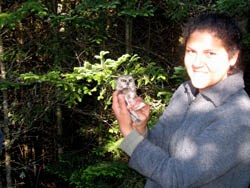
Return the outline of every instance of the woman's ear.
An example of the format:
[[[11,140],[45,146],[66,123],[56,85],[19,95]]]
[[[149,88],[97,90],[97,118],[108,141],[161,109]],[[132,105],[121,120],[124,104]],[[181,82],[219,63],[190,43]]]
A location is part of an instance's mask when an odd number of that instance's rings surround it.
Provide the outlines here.
[[[233,56],[229,59],[229,63],[232,68],[235,64],[236,64],[239,57],[239,51],[235,52]]]

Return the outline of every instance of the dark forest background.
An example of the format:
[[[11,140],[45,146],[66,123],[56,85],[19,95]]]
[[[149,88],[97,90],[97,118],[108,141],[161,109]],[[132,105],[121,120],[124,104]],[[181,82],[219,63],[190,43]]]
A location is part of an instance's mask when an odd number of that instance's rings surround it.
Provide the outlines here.
[[[142,188],[144,184],[144,178],[127,167],[128,157],[118,149],[121,138],[118,127],[111,110],[111,98],[116,78],[122,74],[130,74],[134,76],[138,88],[138,92],[151,106],[152,111],[149,126],[153,126],[176,88],[183,80],[187,79],[183,65],[183,50],[181,34],[181,28],[188,18],[207,12],[221,12],[229,14],[238,21],[244,32],[244,47],[242,60],[246,63],[246,70],[245,74],[246,90],[250,91],[249,55],[250,37],[250,0],[135,0],[131,1],[121,0],[29,0],[2,0],[0,6],[0,68],[1,72],[0,89],[0,125],[4,135],[4,144],[0,164],[0,187],[81,187],[92,188],[97,187],[132,188]]]

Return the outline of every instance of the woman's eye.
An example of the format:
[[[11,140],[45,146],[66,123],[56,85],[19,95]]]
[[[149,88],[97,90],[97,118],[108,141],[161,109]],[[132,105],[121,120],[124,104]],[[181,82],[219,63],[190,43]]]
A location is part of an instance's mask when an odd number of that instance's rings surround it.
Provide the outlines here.
[[[214,52],[208,52],[206,53],[207,57],[212,57],[216,55],[216,53]]]
[[[195,53],[195,51],[190,49],[187,49],[186,52],[187,54],[191,54]]]

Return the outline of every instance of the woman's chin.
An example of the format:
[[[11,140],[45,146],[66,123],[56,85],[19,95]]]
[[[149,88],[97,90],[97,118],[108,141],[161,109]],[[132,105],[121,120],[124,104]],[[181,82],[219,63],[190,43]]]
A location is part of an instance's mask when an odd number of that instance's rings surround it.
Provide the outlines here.
[[[194,87],[198,89],[203,89],[207,87],[208,87],[208,83],[202,80],[191,80]]]

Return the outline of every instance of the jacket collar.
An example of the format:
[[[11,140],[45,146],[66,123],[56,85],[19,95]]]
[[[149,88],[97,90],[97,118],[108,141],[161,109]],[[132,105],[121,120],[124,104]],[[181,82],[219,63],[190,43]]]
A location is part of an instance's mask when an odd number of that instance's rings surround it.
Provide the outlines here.
[[[241,72],[231,75],[224,80],[221,81],[213,86],[210,87],[205,89],[200,92],[200,95],[207,100],[211,101],[215,106],[218,106],[222,104],[228,97],[232,95],[238,91],[243,89],[245,87],[243,78],[243,74],[244,73]],[[197,91],[189,81],[188,84],[190,88],[188,89],[193,97],[194,97]]]

